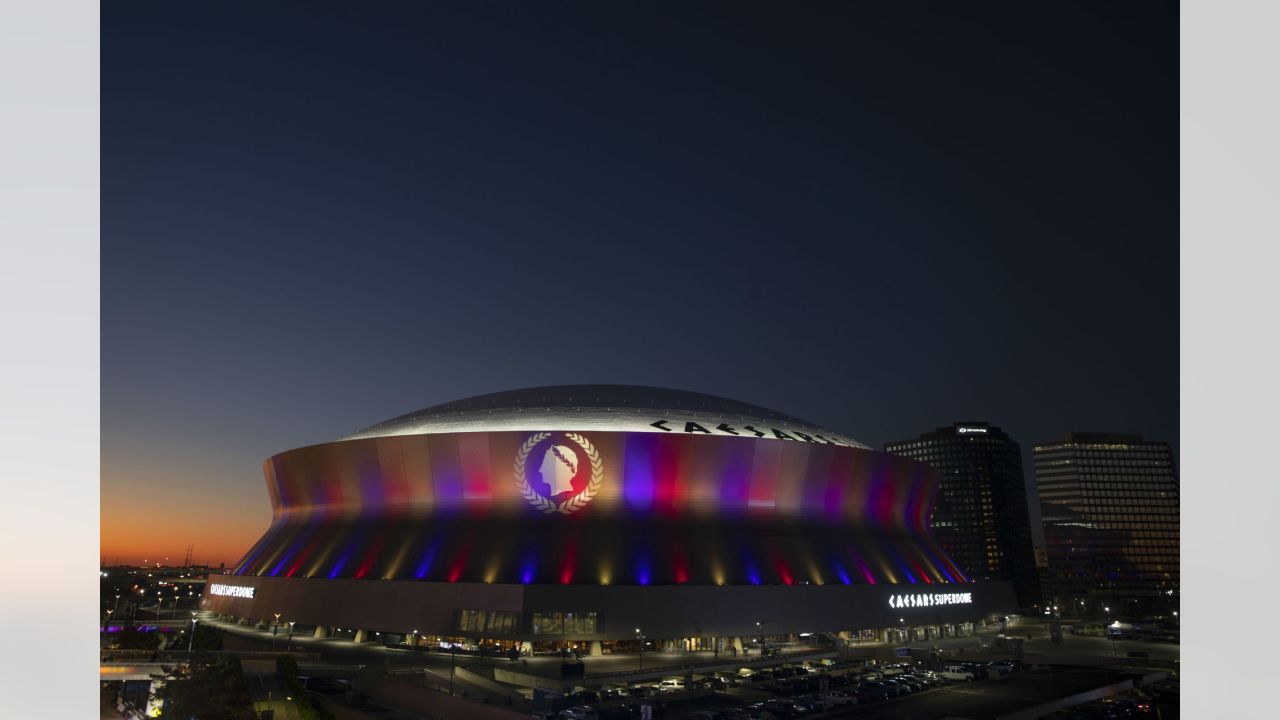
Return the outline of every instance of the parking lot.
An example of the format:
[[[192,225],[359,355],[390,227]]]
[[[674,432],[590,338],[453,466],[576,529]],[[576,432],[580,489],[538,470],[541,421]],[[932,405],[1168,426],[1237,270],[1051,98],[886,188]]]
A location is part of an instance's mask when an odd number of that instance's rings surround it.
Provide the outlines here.
[[[779,669],[772,673],[757,673],[751,678],[729,678],[729,682],[696,690],[649,691],[647,698],[636,697],[646,689],[633,690],[626,697],[589,694],[564,698],[572,708],[561,713],[538,713],[545,717],[619,719],[640,718],[643,704],[652,704],[654,718],[697,718],[701,720],[735,720],[741,718],[847,717],[870,718],[993,718],[1135,678],[1135,673],[1112,669],[1075,667],[1047,667],[1010,673],[992,669],[988,678],[981,663],[968,666],[977,678],[946,681],[934,673],[910,666],[882,666],[869,673],[860,665]],[[1148,715],[1115,714],[1123,709],[1114,704],[1098,707],[1109,714],[1095,717],[1157,717],[1160,708],[1154,703],[1146,703]],[[1060,714],[1064,719],[1076,715]]]

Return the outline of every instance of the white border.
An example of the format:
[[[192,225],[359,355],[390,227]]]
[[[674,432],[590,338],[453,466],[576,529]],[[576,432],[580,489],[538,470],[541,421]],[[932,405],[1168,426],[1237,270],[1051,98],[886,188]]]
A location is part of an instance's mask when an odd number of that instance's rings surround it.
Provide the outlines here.
[[[1276,204],[1280,194],[1280,118],[1275,72],[1280,63],[1275,37],[1280,9],[1274,2],[1202,2],[1181,5],[1181,341],[1182,659],[1182,714],[1187,717],[1274,718],[1276,671],[1274,628],[1267,599],[1276,596],[1277,509],[1280,505],[1280,487],[1275,468],[1278,359],[1277,240]]]
[[[91,2],[6,3],[0,11],[0,154],[0,323],[5,335],[0,360],[0,474],[6,494],[2,522],[0,628],[7,643],[0,675],[6,716],[89,717],[97,705],[96,660],[98,409],[98,6]],[[1184,679],[1183,705],[1190,716],[1270,717],[1273,704],[1261,696],[1274,686],[1273,632],[1267,610],[1276,589],[1278,483],[1269,459],[1275,446],[1277,352],[1276,203],[1280,173],[1274,29],[1280,25],[1280,7],[1271,2],[1183,2],[1182,7],[1182,301],[1182,432]]]
[[[98,713],[99,377],[99,10],[96,2],[10,2],[0,6],[0,357],[0,471],[4,493],[0,526],[0,630],[5,643],[0,663],[0,715],[7,717],[93,717]]]

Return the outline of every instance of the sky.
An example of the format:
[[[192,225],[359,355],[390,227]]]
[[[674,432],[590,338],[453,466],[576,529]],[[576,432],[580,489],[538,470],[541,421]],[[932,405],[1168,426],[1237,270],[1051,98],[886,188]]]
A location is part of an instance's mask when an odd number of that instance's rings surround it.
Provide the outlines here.
[[[485,392],[545,384],[626,383],[690,389],[756,403],[827,426],[875,447],[962,420],[989,420],[1029,447],[1071,431],[1137,432],[1178,446],[1178,14],[1175,3],[383,3],[127,3],[102,7],[102,554],[108,561],[179,560],[191,545],[195,562],[234,564],[268,525],[271,512],[260,463],[282,450],[331,440],[414,409]]]

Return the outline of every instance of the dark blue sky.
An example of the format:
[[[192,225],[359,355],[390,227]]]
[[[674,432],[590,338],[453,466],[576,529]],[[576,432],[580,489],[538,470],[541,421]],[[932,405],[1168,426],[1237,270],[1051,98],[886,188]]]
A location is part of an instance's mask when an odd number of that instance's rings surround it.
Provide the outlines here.
[[[663,4],[583,3],[189,4],[142,2],[105,5],[102,20],[102,341],[103,493],[163,503],[206,502],[265,521],[267,506],[258,463],[277,451],[333,438],[412,409],[472,394],[539,384],[610,382],[663,385],[725,395],[799,415],[877,446],[962,419],[989,419],[1027,446],[1070,430],[1135,431],[1176,444],[1178,423],[1177,12],[1174,3],[949,3]]]

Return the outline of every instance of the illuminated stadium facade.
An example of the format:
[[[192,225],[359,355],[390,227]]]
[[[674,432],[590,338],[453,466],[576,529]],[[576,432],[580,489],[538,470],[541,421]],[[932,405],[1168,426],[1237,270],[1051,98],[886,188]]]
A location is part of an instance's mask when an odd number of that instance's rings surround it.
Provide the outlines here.
[[[271,527],[229,574],[210,576],[203,609],[251,621],[270,622],[277,614],[325,636],[337,628],[357,629],[357,639],[402,636],[477,639],[515,645],[589,642],[591,649],[637,637],[679,639],[690,648],[721,647],[765,634],[832,633],[910,626],[951,628],[1016,606],[1008,583],[973,583],[928,536],[928,521],[939,478],[929,465],[884,453],[799,419],[743,403],[696,393],[630,386],[571,386],[519,390],[451,402],[384,422],[344,439],[280,453],[263,464],[273,508]]]

